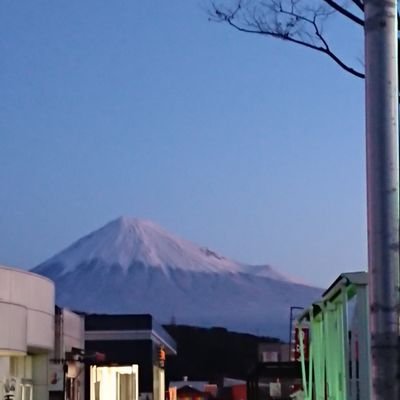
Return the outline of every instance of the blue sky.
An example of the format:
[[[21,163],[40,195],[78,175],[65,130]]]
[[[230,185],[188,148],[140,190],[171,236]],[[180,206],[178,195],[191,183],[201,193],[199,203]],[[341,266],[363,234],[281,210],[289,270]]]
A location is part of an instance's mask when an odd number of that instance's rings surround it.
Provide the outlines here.
[[[27,268],[35,266],[83,235],[121,215],[129,215],[153,220],[172,232],[234,259],[250,263],[268,263],[280,270],[319,285],[327,285],[341,272],[366,268],[366,233],[364,127],[364,82],[343,72],[324,56],[280,41],[238,33],[221,24],[211,23],[198,1],[182,0],[111,1],[101,0],[19,1],[1,0],[0,9],[0,263]],[[362,39],[350,24],[331,23],[333,36],[343,55],[361,57]]]

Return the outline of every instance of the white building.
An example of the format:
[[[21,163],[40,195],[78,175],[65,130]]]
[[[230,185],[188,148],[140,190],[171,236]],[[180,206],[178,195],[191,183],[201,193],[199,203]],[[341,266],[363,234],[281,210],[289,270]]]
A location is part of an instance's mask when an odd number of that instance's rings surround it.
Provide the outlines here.
[[[54,324],[55,302],[54,298],[55,292],[53,282],[46,278],[23,270],[0,266],[0,399],[15,400],[49,400],[48,380],[49,376],[49,355],[54,347]]]
[[[84,396],[84,365],[83,361],[84,351],[84,318],[81,316],[66,309],[63,309],[56,306],[55,315],[55,325],[54,352],[50,355],[49,374],[49,382],[50,400],[83,400]]]

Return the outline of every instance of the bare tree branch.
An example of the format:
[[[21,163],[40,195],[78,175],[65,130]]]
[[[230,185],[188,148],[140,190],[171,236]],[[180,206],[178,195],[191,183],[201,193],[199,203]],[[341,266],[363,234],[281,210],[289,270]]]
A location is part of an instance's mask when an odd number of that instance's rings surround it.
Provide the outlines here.
[[[322,0],[325,2],[331,7],[340,13],[354,22],[362,26],[364,26],[364,22],[363,20],[347,10],[334,1],[332,0]],[[355,5],[357,0],[351,0],[355,3]]]
[[[353,3],[362,11],[364,11],[364,2],[360,0],[352,0]]]
[[[272,37],[293,43],[321,52],[330,58],[345,71],[359,78],[364,78],[364,74],[347,64],[332,50],[323,32],[324,21],[334,12],[338,12],[359,25],[363,25],[364,21],[348,11],[332,0],[320,0],[321,4],[307,0],[230,0],[217,0],[212,1],[209,11],[210,19],[219,22],[224,22],[239,31]],[[225,4],[229,3],[231,7]]]

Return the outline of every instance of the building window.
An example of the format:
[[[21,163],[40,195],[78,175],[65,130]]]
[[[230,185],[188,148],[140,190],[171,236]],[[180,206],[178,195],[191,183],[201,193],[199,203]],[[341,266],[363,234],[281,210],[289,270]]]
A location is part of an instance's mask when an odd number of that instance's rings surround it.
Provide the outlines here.
[[[277,362],[279,361],[278,352],[274,351],[263,351],[262,354],[262,362]]]

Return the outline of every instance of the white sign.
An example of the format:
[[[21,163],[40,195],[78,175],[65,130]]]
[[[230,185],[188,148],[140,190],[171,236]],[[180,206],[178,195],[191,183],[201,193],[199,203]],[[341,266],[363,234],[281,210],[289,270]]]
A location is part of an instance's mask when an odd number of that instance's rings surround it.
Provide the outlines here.
[[[50,364],[49,367],[49,390],[52,391],[63,391],[64,383],[64,369],[62,364]]]
[[[5,379],[4,386],[4,400],[14,400],[16,397],[17,383],[17,379],[14,377],[8,377]]]
[[[280,398],[281,396],[281,383],[279,382],[270,382],[269,385],[270,396],[273,398]]]

